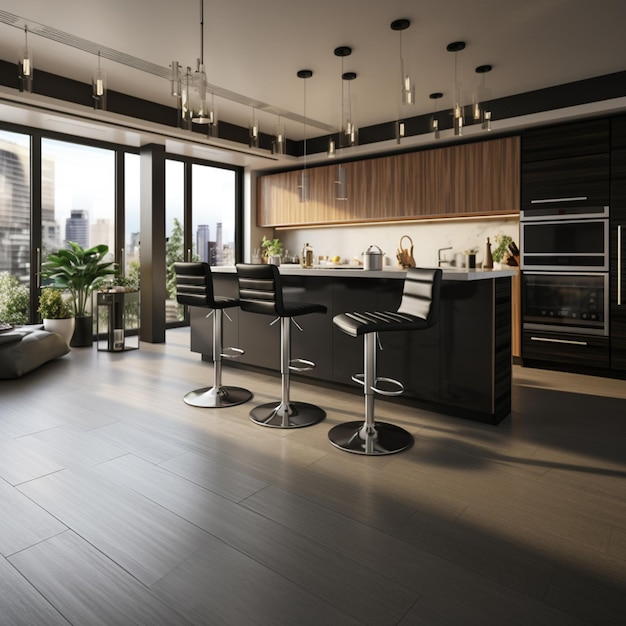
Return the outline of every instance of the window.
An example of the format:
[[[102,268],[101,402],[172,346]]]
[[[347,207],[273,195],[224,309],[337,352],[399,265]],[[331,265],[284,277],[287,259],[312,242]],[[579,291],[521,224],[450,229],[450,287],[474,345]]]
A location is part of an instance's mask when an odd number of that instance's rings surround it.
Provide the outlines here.
[[[115,179],[114,170],[115,156],[113,150],[48,139],[42,139],[42,237],[43,260],[53,251],[66,246],[67,241],[73,241],[85,247],[101,244],[109,245],[111,259],[115,250]]]
[[[236,185],[235,171],[199,164],[192,164],[192,236],[194,237],[195,249],[199,259],[213,266],[235,265],[235,225],[236,205],[235,201]]]

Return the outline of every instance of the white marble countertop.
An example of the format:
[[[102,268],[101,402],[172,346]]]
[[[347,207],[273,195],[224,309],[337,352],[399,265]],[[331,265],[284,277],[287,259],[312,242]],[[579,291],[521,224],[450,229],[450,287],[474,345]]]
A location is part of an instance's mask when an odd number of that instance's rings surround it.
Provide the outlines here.
[[[295,264],[283,264],[279,266],[279,270],[282,275],[306,275],[324,277],[342,277],[403,279],[406,273],[404,269],[390,267],[382,270],[365,270],[357,266],[316,266],[312,268],[305,268]],[[443,268],[443,280],[450,281],[462,281],[491,280],[496,278],[511,277],[516,274],[517,269],[491,270],[458,268]],[[217,266],[211,268],[212,272],[219,273],[235,273],[237,269],[233,266]]]

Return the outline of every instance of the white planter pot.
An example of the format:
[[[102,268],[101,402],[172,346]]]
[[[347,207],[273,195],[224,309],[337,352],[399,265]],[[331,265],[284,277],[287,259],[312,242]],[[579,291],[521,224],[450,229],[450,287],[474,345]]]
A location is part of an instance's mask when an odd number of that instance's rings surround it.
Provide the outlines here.
[[[69,347],[74,332],[75,324],[75,318],[60,319],[43,319],[43,325],[45,330],[51,332],[61,335]]]

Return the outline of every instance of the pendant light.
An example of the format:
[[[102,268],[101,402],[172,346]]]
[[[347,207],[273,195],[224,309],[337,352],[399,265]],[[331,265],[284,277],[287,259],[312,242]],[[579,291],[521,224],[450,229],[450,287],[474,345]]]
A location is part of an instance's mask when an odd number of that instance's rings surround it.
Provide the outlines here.
[[[434,105],[434,109],[431,124],[431,128],[434,134],[435,139],[439,139],[440,135],[439,120],[437,116],[437,101],[443,97],[443,93],[439,92],[434,92],[429,95],[429,98],[433,100]]]
[[[255,108],[252,106],[252,115],[251,119],[249,123],[249,147],[254,148],[259,148],[259,129],[257,117]]]
[[[399,33],[400,70],[401,80],[401,103],[404,105],[415,105],[415,85],[410,76],[407,70],[404,59],[402,41],[402,31],[408,29],[411,23],[409,19],[400,19],[392,21],[391,25],[391,29]]]
[[[101,54],[99,50],[98,55],[98,65],[92,77],[92,95],[95,109],[100,110],[106,110],[106,88],[105,75],[101,67]]]
[[[191,85],[191,89],[188,95],[191,121],[198,124],[209,124],[211,121],[211,115],[208,109],[206,100],[207,86],[207,80],[204,63],[204,0],[200,0],[200,48],[201,52],[200,57],[197,61],[197,68],[192,77]]]
[[[395,131],[396,141],[399,145],[400,144],[405,135],[405,124],[403,120],[397,120],[395,123]]]
[[[482,123],[482,130],[491,131],[491,111],[485,110],[482,104],[491,99],[491,90],[486,85],[486,74],[493,70],[492,66],[488,64],[476,67],[475,72],[481,76],[481,82],[478,88],[474,104],[473,102],[474,116],[474,120]]]
[[[32,93],[34,67],[33,65],[32,50],[28,45],[28,27],[26,24],[24,28],[25,38],[24,46],[21,51],[20,60],[18,65],[19,79],[19,87],[20,91],[25,92]]]
[[[345,147],[344,134],[344,81],[343,77],[344,73],[344,66],[343,61],[344,57],[348,56],[352,53],[352,49],[347,46],[341,46],[334,49],[334,55],[341,58],[341,105],[339,121],[339,125],[338,146],[334,136],[330,136],[327,154],[328,158],[334,158],[336,155],[336,149],[339,148]]]
[[[448,44],[447,50],[454,53],[454,76],[453,95],[454,99],[453,108],[453,120],[454,134],[457,136],[462,136],[463,132],[464,119],[462,87],[458,77],[458,64],[457,53],[465,49],[466,42],[458,41]]]
[[[344,137],[343,145],[350,147],[358,145],[358,128],[354,120],[354,116],[352,104],[351,87],[351,82],[357,78],[357,74],[354,72],[347,72],[342,74],[343,81],[347,83],[347,92],[346,107],[344,113],[343,135]]]
[[[284,124],[283,124],[281,116],[278,116],[276,128],[272,143],[272,154],[285,154],[286,150],[286,140]]]
[[[306,106],[307,102],[306,85],[307,79],[313,76],[312,70],[306,69],[297,71],[297,76],[303,80],[303,169],[301,175],[300,183],[298,185],[300,192],[300,202],[305,202],[308,200],[309,192],[308,175],[306,171],[307,159],[307,110]]]
[[[177,61],[173,61],[170,67],[171,72],[170,76],[171,90],[171,95],[177,97],[181,95],[182,81],[181,70],[181,66]]]

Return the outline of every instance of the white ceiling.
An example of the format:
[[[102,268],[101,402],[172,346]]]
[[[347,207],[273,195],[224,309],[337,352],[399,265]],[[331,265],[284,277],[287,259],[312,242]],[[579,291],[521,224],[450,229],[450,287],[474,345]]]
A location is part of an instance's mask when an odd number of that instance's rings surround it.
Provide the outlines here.
[[[449,108],[455,55],[445,50],[448,43],[459,40],[466,41],[466,49],[458,54],[459,75],[466,87],[478,82],[475,66],[493,64],[486,83],[495,98],[626,70],[626,1],[618,0],[464,0],[205,0],[204,57],[209,82],[244,98],[301,116],[303,109],[303,81],[295,73],[305,67],[315,73],[307,82],[307,116],[311,121],[308,137],[327,134],[326,126],[335,128],[339,125],[341,97],[341,60],[332,53],[336,46],[352,46],[353,54],[344,59],[344,70],[359,74],[350,87],[360,127],[431,112],[434,105],[427,95],[438,90],[445,93],[437,108]],[[200,0],[0,0],[0,10],[71,34],[167,68],[173,60],[193,67],[200,52]],[[95,55],[31,34],[35,68],[88,82],[97,63]],[[102,62],[110,89],[173,106],[168,80],[106,60]],[[417,86],[417,105],[402,111],[399,106],[399,34],[389,28],[391,21],[399,18],[410,18],[412,25],[402,36],[404,55]],[[23,30],[0,22],[0,59],[17,62],[24,39]],[[218,118],[247,127],[251,111],[248,107],[217,97]],[[276,115],[263,111],[258,114],[262,131],[272,133],[276,123]],[[287,121],[287,135],[294,139],[302,138],[303,124]]]

